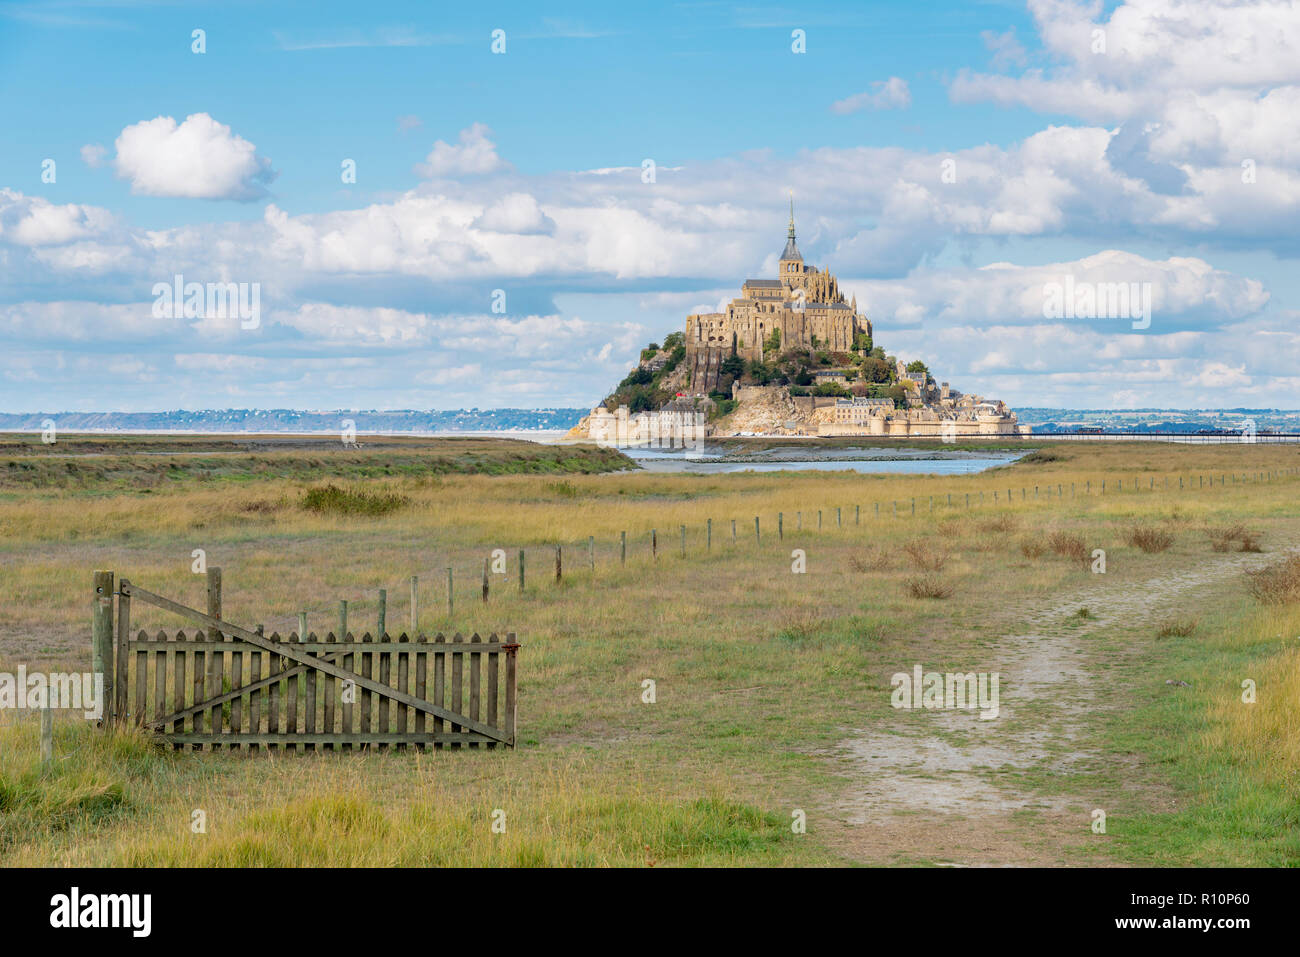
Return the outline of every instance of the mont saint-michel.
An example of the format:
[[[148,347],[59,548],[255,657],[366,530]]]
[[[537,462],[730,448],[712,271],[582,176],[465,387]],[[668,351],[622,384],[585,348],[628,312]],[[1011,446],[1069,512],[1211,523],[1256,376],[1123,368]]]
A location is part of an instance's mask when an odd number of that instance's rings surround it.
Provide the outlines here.
[[[683,329],[643,349],[639,363],[608,397],[573,429],[569,436],[616,444],[652,443],[686,429],[698,437],[735,435],[929,437],[949,439],[1024,434],[1030,431],[1002,401],[956,390],[947,381],[937,381],[923,361],[898,359],[874,343],[871,319],[859,311],[856,297],[846,297],[831,271],[805,263],[797,245],[793,205],[776,278],[749,278],[722,312],[689,314]]]

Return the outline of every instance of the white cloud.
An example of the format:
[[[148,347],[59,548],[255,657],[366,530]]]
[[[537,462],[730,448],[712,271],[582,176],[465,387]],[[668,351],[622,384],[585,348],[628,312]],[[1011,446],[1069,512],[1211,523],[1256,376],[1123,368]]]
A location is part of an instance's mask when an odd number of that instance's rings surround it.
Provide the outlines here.
[[[266,197],[266,186],[276,177],[269,160],[258,155],[254,144],[233,133],[230,127],[218,122],[206,113],[189,115],[180,125],[171,116],[161,116],[126,127],[117,138],[115,166],[118,176],[129,181],[133,193],[154,196],[249,201]]]
[[[506,166],[497,154],[495,145],[490,138],[491,131],[485,124],[475,123],[460,132],[458,145],[449,144],[441,140],[436,141],[424,163],[416,165],[416,173],[427,178],[439,178],[463,175],[482,175],[500,170]]]
[[[41,197],[26,196],[14,190],[0,188],[0,242],[30,247],[36,247],[67,243],[103,235],[113,222],[111,214],[102,208],[77,204],[54,204]]]
[[[994,263],[977,269],[916,271],[903,280],[885,281],[841,280],[845,291],[857,295],[859,307],[882,328],[923,325],[929,332],[948,325],[1060,325],[1044,319],[1044,306],[1050,284],[1065,284],[1067,276],[1077,289],[1086,284],[1151,283],[1151,335],[1191,328],[1212,327],[1254,315],[1267,306],[1270,296],[1259,281],[1216,269],[1202,259],[1178,257],[1157,261],[1119,250],[1107,250],[1079,260],[1034,266]],[[1132,327],[1126,319],[1077,320],[1077,326],[1127,331]]]
[[[509,193],[487,209],[471,224],[474,229],[503,233],[528,234],[551,234],[555,228],[555,223],[543,211],[535,198],[528,193]]]
[[[103,167],[108,151],[102,144],[84,144],[80,150],[80,156],[85,165],[93,169],[97,169]]]
[[[911,106],[911,97],[907,82],[898,77],[891,77],[885,81],[877,81],[873,83],[869,92],[859,93],[833,103],[831,109],[838,114],[849,114],[865,110],[905,109]]]

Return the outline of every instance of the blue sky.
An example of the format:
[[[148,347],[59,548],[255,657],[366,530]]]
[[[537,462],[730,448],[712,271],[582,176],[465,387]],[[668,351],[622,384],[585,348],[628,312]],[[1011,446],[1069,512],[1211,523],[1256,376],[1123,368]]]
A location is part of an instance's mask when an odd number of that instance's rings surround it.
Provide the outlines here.
[[[894,353],[924,359],[955,386],[1030,406],[1298,406],[1295,261],[1300,210],[1300,11],[1292,4],[1169,0],[942,3],[560,5],[391,3],[60,2],[0,4],[0,408],[11,411],[272,406],[320,408],[591,405],[624,374],[639,348],[736,293],[744,277],[773,275],[792,189],[805,258],[836,273],[876,325],[876,341]],[[1117,319],[1050,321],[1041,314],[1044,285],[1067,273],[1079,282],[1152,282],[1152,325],[1140,331]],[[257,284],[261,304],[256,328],[225,317],[157,315],[155,287],[180,273],[189,281]],[[493,53],[493,30],[504,30],[505,53]]]

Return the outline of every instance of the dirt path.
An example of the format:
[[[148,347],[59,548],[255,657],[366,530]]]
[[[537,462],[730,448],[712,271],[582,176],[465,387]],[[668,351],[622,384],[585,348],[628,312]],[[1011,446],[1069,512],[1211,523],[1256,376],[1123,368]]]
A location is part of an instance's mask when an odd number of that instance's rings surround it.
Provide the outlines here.
[[[1197,589],[1269,562],[1275,555],[1235,554],[1214,557],[1178,573],[1140,582],[1107,579],[1043,605],[1026,618],[1023,632],[1000,637],[984,657],[983,670],[1000,673],[999,717],[982,721],[975,710],[899,710],[886,730],[863,731],[842,742],[837,756],[856,783],[831,812],[844,823],[846,847],[851,855],[875,863],[933,862],[960,866],[1068,863],[1065,850],[1090,838],[1090,814],[1098,798],[1087,794],[1043,796],[1016,778],[1087,767],[1101,756],[1088,742],[1089,728],[1100,703],[1098,683],[1106,679],[1095,663],[1098,631],[1155,623],[1185,613]],[[918,661],[926,671],[949,671],[941,661]],[[1081,607],[1089,608],[1090,620],[1075,617]]]

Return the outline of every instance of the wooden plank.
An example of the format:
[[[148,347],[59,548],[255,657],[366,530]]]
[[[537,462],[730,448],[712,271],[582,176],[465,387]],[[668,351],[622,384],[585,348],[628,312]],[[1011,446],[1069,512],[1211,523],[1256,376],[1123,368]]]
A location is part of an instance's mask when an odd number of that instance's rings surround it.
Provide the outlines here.
[[[410,652],[406,645],[409,641],[409,636],[403,633],[398,639],[397,689],[408,694],[410,690],[409,680],[410,676]],[[408,717],[411,710],[408,706],[398,704],[397,711],[396,732],[405,733],[408,727]],[[398,750],[405,750],[405,745],[398,745]]]
[[[206,673],[205,652],[202,647],[196,647],[191,654],[193,674],[193,695],[192,702],[196,704],[206,700]],[[204,733],[205,711],[196,709],[192,712],[191,731],[196,735]],[[195,750],[202,750],[202,744],[195,744]]]
[[[253,733],[260,733],[262,726],[261,701],[262,691],[254,686],[262,679],[262,663],[264,655],[270,655],[259,650],[249,652],[248,656],[250,687],[248,694],[249,706],[248,713],[249,731]],[[249,750],[256,750],[257,745],[252,745]]]
[[[470,654],[470,667],[469,672],[470,686],[469,717],[477,722],[480,718],[481,690],[481,655],[477,650]],[[471,636],[470,641],[472,645],[481,644],[481,639],[477,632]],[[471,744],[470,748],[477,748],[477,744]]]
[[[298,726],[299,676],[299,670],[292,669],[286,673],[285,692],[285,732],[295,734],[300,730]],[[305,638],[302,632],[289,634],[285,643],[286,647],[301,638]],[[290,750],[296,750],[296,745],[290,744]],[[302,669],[303,673],[308,669]]]
[[[385,686],[390,686],[391,682],[393,647],[387,635],[381,635],[377,637],[381,651],[378,664],[378,681]],[[390,721],[391,699],[386,695],[381,695],[377,702],[379,711],[378,716],[378,732],[383,733],[390,731]],[[381,744],[378,749],[386,751],[387,745]]]
[[[130,639],[130,596],[119,594],[117,613],[117,634],[115,654],[115,679],[113,703],[113,718],[119,724],[124,725],[127,720],[128,701],[127,672],[129,663],[128,654]],[[106,697],[109,691],[106,687],[105,691]],[[123,584],[130,584],[123,579]]]
[[[302,707],[303,713],[303,724],[302,729],[309,735],[315,733],[317,729],[317,671],[314,667],[308,669],[304,677],[304,699]],[[314,743],[304,745],[305,750],[310,751],[315,749]]]
[[[457,718],[463,715],[463,662],[464,656],[458,648],[452,649],[451,674],[451,710]],[[449,729],[454,733],[465,730],[453,720]],[[463,636],[458,632],[453,635],[452,644],[459,644],[463,642]]]
[[[313,657],[295,649],[292,643],[281,645],[284,656],[298,662],[311,665],[314,670],[340,677],[354,677],[358,685],[431,714],[439,715],[449,721],[456,720],[467,729],[491,737],[503,738],[500,731],[459,715],[386,686],[374,680],[348,672],[331,662]],[[132,584],[131,591],[133,596],[205,624],[220,627],[231,636],[269,650],[274,650],[265,638],[245,629],[217,620]]]
[[[334,678],[328,675],[323,675],[321,683],[323,721],[321,730],[326,733],[335,733],[335,683]],[[326,644],[332,644],[342,639],[331,632],[325,637]],[[340,635],[346,635],[346,632],[340,632]],[[347,612],[343,612],[344,618]]]
[[[471,732],[457,734],[445,733],[438,734],[409,732],[402,734],[391,732],[387,734],[355,732],[351,735],[318,733],[313,734],[265,733],[258,734],[246,733],[237,736],[228,732],[221,735],[167,734],[160,734],[159,739],[180,744],[192,743],[197,746],[206,743],[239,744],[261,744],[287,746],[299,745],[350,744],[354,746],[384,744],[388,745],[405,744],[447,744],[490,743],[494,740],[486,736]]]
[[[269,652],[268,680],[272,682],[269,686],[267,693],[267,732],[272,735],[279,732],[279,724],[281,701],[281,683],[282,659],[277,653]],[[278,643],[279,639],[278,633],[274,633],[270,636],[272,642]],[[274,750],[276,745],[268,744],[268,750]]]
[[[498,711],[499,654],[495,652],[487,652],[487,684],[486,707],[486,723],[493,728],[498,727],[497,717]],[[492,635],[489,642],[484,644],[486,648],[496,645],[496,635]],[[492,742],[489,747],[495,747],[496,742]]]
[[[427,700],[427,664],[428,654],[424,647],[427,641],[424,635],[417,635],[415,639],[417,646],[415,657],[415,696],[423,700]],[[416,710],[414,720],[414,729],[417,734],[425,732],[426,717],[425,712]]]
[[[514,747],[515,743],[517,701],[516,696],[516,661],[517,649],[511,649],[506,653],[505,670],[505,708],[504,721],[505,741],[509,747]],[[514,643],[515,635],[511,632],[508,636],[508,643]]]
[[[96,571],[93,576],[94,588],[92,652],[92,673],[102,676],[105,694],[112,696],[112,685],[117,671],[114,644],[114,622],[115,606],[114,575],[113,571]],[[110,709],[105,708],[105,716]]]
[[[223,641],[224,637],[221,629],[222,607],[222,573],[220,567],[207,567],[206,574],[207,587],[206,591],[208,627],[208,640],[214,642]],[[213,646],[208,653],[208,674],[207,683],[213,694],[222,694],[225,689],[223,685],[224,670],[223,665],[223,652],[219,646]],[[212,734],[216,735],[223,731],[223,715],[221,706],[217,706],[209,713],[209,727]],[[214,743],[213,748],[220,747]]]
[[[173,707],[177,710],[184,709],[186,702],[186,669],[187,649],[179,643],[185,640],[184,632],[179,632],[177,637],[178,641],[174,656],[173,677],[174,688]],[[170,733],[179,733],[184,732],[184,718],[177,719],[173,717],[166,725],[165,730]]]
[[[235,733],[243,733],[242,687],[243,683],[243,652],[238,642],[234,642],[229,653],[230,667],[230,683],[231,689],[235,694],[230,703],[230,730]]]
[[[155,717],[160,718],[168,712],[166,706],[168,657],[167,652],[164,648],[155,652],[154,658],[155,678]]]
[[[351,733],[353,729],[353,718],[354,704],[344,700],[341,705],[341,712],[342,732],[346,735]],[[349,671],[354,670],[353,664],[355,656],[349,649],[348,653],[344,654],[341,659],[343,667]],[[348,689],[346,693],[354,700],[356,693],[355,682],[348,678]],[[350,645],[354,644],[354,637],[350,632],[344,636],[344,643]],[[351,745],[346,745],[344,750],[351,750]],[[342,687],[340,691],[341,696],[346,692]]]
[[[136,700],[133,707],[135,718],[135,725],[143,727],[147,712],[148,665],[149,653],[139,645],[135,656],[136,680]]]
[[[208,672],[207,683],[210,689],[219,694],[226,692],[223,642],[211,645],[208,655]],[[209,710],[208,720],[210,731],[213,735],[219,735],[224,729],[224,709],[222,705],[214,705]],[[220,747],[219,742],[214,744],[214,748]]]
[[[368,690],[361,690],[360,695],[361,711],[359,725],[359,730],[363,733],[371,732],[372,708],[372,693]],[[370,678],[373,673],[373,652],[365,647],[360,655],[361,663],[361,673],[363,677]],[[363,646],[367,645],[373,640],[367,632],[361,639]]]
[[[316,641],[294,642],[294,648],[304,652],[311,652],[329,661],[342,662],[337,642]],[[177,638],[171,637],[162,640],[149,636],[132,641],[132,647],[138,642],[147,646],[152,650],[157,650],[160,645],[172,650],[177,643]],[[194,640],[186,643],[186,648],[204,649],[210,645],[227,650],[231,645],[227,642],[211,643],[201,635]],[[504,643],[485,639],[477,650],[484,654],[495,653],[503,653],[506,649]],[[251,653],[249,648],[242,649],[246,655]],[[361,641],[353,634],[353,642]],[[359,668],[345,669],[359,671]]]
[[[445,672],[445,636],[440,633],[435,636],[434,641],[437,647],[434,656],[434,679],[433,702],[440,710],[444,702]],[[443,719],[439,716],[435,716],[432,721],[433,732],[437,735],[442,733],[444,728]]]

